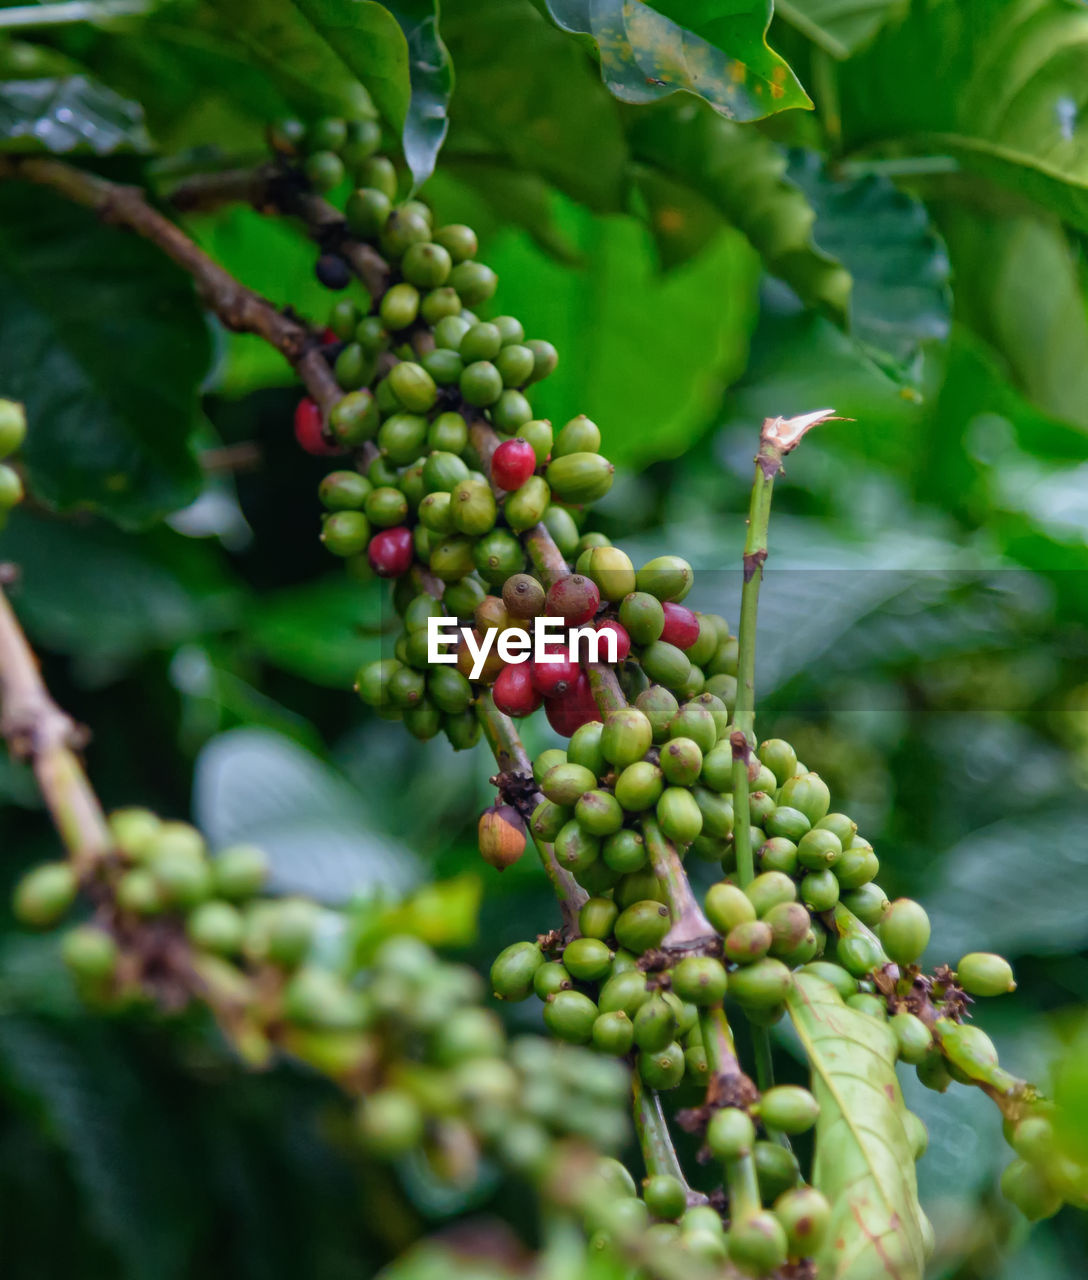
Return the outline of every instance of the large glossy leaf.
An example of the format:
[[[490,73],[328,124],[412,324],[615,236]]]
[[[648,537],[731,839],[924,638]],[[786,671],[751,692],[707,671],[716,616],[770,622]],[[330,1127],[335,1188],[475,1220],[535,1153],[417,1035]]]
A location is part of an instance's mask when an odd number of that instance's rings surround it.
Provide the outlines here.
[[[849,330],[859,343],[882,366],[905,370],[911,365],[925,341],[943,341],[949,334],[951,303],[948,256],[921,203],[901,191],[886,178],[875,176],[841,180],[829,175],[822,159],[813,151],[792,150],[787,176],[803,193],[816,214],[812,237],[823,253],[849,270],[853,283],[849,301]]]
[[[787,152],[757,132],[722,120],[709,110],[673,103],[632,118],[629,140],[634,156],[697,191],[745,234],[760,253],[772,273],[785,280],[803,300],[846,322],[851,284],[849,273],[816,243],[813,236],[814,211],[802,192],[787,178]]]
[[[896,1048],[894,1037],[885,1024],[848,1008],[828,982],[798,973],[786,1006],[811,1068],[813,1092],[820,1103],[812,1181],[832,1202],[832,1220],[818,1261],[820,1280],[920,1280],[924,1267],[923,1218],[918,1199],[913,1157],[904,1121],[905,1110],[895,1070]]]
[[[417,185],[430,175],[447,130],[447,108],[453,84],[452,64],[438,31],[438,0],[401,0],[383,5],[370,0],[293,0],[297,6],[335,52],[369,90],[383,115],[401,132],[405,156]]]
[[[495,153],[518,169],[539,175],[592,208],[615,210],[624,207],[626,150],[617,106],[578,47],[521,0],[449,0],[443,6],[443,32],[458,70],[458,90],[454,107],[459,134],[474,158],[482,150]]]
[[[789,66],[765,43],[772,7],[770,0],[735,0],[726,6],[709,0],[654,0],[653,4],[634,0],[546,0],[547,10],[562,29],[591,37],[599,52],[602,77],[612,93],[625,102],[648,103],[682,90],[704,98],[716,111],[730,119],[751,120],[792,107],[811,107],[810,101]]]
[[[9,181],[0,190],[0,295],[0,385],[6,394],[26,401],[30,428],[24,452],[31,488],[39,499],[60,510],[84,509],[102,513],[129,528],[146,524],[193,499],[201,479],[189,444],[197,413],[197,389],[209,362],[209,338],[189,279],[150,245],[40,190]]]
[[[889,141],[923,155],[952,155],[967,168],[1039,201],[1082,230],[1088,229],[1088,78],[1082,73],[1088,53],[1088,7],[1049,0],[918,0],[904,21],[887,28],[841,79],[843,122],[848,144],[862,146]]]
[[[1062,807],[1053,802],[1045,811],[994,823],[960,841],[940,858],[938,877],[925,899],[933,920],[933,941],[953,964],[957,956],[973,950],[996,950],[1013,956],[1079,950],[1088,940],[1088,922],[1081,907],[1088,889],[1088,862],[1084,854],[1083,832],[1088,828],[1088,804],[1070,801]]]
[[[630,467],[681,453],[715,413],[723,389],[743,366],[754,313],[757,261],[740,236],[726,230],[697,258],[665,276],[657,275],[648,231],[632,218],[594,218],[569,205],[559,222],[581,252],[585,266],[571,268],[549,260],[524,236],[506,235],[489,256],[500,276],[501,305],[524,320],[528,334],[552,340],[562,354],[557,372],[532,391],[535,410],[560,422],[583,411],[600,423],[609,440],[609,458]]]
[[[373,826],[373,815],[363,793],[318,758],[281,735],[261,729],[237,729],[214,738],[201,752],[195,771],[193,808],[197,821],[215,848],[239,842],[255,843],[267,850],[272,868],[272,888],[282,892],[301,892],[327,902],[342,902],[354,893],[386,890],[399,896],[419,878],[419,863],[413,853]]]
[[[1088,317],[1085,312],[1077,258],[1061,227],[1048,219],[1002,216],[974,207],[950,203],[940,207],[939,214],[951,255],[956,284],[957,319],[969,326],[1001,356],[1010,381],[1045,413],[1088,429]]]
[[[884,24],[907,8],[909,0],[775,0],[775,14],[793,26],[822,49],[836,58],[846,58],[872,39]]]
[[[41,149],[57,153],[65,153],[78,150],[103,155],[122,149],[144,149],[149,143],[141,105],[125,99],[106,86],[83,75],[49,79],[13,79],[0,82],[0,150],[28,151]]]

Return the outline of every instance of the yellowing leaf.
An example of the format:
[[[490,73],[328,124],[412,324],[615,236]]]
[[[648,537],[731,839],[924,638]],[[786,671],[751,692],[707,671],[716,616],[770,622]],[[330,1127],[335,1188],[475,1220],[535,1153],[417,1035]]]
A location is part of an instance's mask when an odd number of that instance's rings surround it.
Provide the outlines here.
[[[918,1201],[913,1155],[904,1122],[906,1112],[895,1071],[896,1050],[893,1035],[885,1024],[847,1007],[829,983],[804,973],[798,975],[786,1005],[812,1068],[812,1090],[821,1106],[812,1181],[832,1202],[832,1221],[818,1260],[820,1280],[921,1280],[928,1227]]]

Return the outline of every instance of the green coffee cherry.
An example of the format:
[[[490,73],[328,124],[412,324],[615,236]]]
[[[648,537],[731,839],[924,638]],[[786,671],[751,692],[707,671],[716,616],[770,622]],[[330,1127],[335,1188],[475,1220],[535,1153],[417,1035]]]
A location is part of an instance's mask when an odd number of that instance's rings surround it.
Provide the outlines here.
[[[1024,1160],[1016,1159],[1002,1173],[1000,1183],[1001,1189],[1006,1198],[1031,1221],[1039,1221],[1051,1217],[1058,1212],[1062,1203],[1061,1196],[1051,1188],[1042,1172]]]
[[[462,224],[450,224],[435,230],[433,237],[434,241],[446,248],[455,263],[460,263],[475,257],[478,250],[476,233],[469,227]]]
[[[842,857],[842,846],[837,836],[829,830],[812,829],[806,832],[797,843],[798,859],[802,866],[811,870],[819,870],[834,866]]]
[[[677,1087],[683,1080],[686,1064],[683,1047],[675,1041],[661,1049],[650,1051],[643,1050],[639,1052],[637,1063],[640,1075],[650,1089],[664,1091]]]
[[[856,978],[840,966],[827,961],[814,961],[803,965],[803,972],[819,978],[829,983],[844,1001],[858,991],[858,982]]]
[[[561,829],[554,840],[554,850],[556,859],[560,865],[577,876],[588,869],[598,859],[600,848],[600,839],[585,831],[576,820],[568,821]]]
[[[494,293],[497,286],[497,277],[491,269],[480,263],[461,261],[451,271],[448,282],[456,291],[466,306],[473,307],[489,299]],[[450,252],[452,257],[456,258],[456,253],[447,239],[443,244]]]
[[[558,365],[558,356],[556,350],[552,344],[544,340],[534,339],[525,343],[534,354],[534,367],[531,381],[536,382],[550,375]]]
[[[636,705],[647,717],[650,721],[655,742],[666,742],[669,737],[669,726],[677,712],[679,707],[676,697],[668,690],[659,685],[654,685],[639,694],[636,700]]]
[[[903,898],[892,903],[878,928],[878,934],[885,950],[892,961],[902,965],[915,963],[924,952],[930,937],[930,922],[927,914],[922,906],[912,900]]]
[[[690,565],[679,556],[664,555],[651,560],[641,567],[637,574],[637,590],[651,595],[663,602],[678,602],[685,598],[694,583],[694,574]]]
[[[617,919],[614,932],[617,941],[623,948],[639,955],[648,950],[659,946],[668,931],[671,922],[668,910],[662,903],[652,900],[642,900],[627,906]]]
[[[1051,1161],[1055,1146],[1055,1135],[1053,1126],[1047,1116],[1029,1114],[1019,1121],[1012,1133],[1010,1141],[1017,1154],[1034,1165],[1044,1167]]]
[[[549,843],[555,840],[561,829],[571,820],[573,809],[568,806],[560,806],[549,800],[544,800],[535,809],[530,821],[530,827],[534,837]]]
[[[660,768],[670,783],[677,786],[690,787],[698,778],[702,769],[703,752],[697,743],[688,737],[675,737],[662,747],[660,755]]]
[[[604,758],[621,769],[641,759],[652,745],[653,737],[652,725],[646,715],[634,707],[628,707],[609,713],[605,720],[601,741],[601,748]]]
[[[789,877],[777,872],[765,872],[753,879],[744,891],[752,903],[758,916],[763,917],[775,906],[781,903],[796,901],[797,887]]]
[[[779,1221],[769,1210],[759,1210],[731,1226],[729,1233],[729,1257],[740,1270],[751,1276],[764,1276],[785,1264],[788,1254],[788,1242],[786,1232]]]
[[[788,839],[797,845],[810,828],[809,820],[798,810],[786,805],[777,805],[763,820],[763,828],[769,836]]]
[[[643,1198],[651,1214],[656,1218],[674,1221],[680,1218],[687,1206],[686,1193],[683,1183],[673,1176],[660,1174],[646,1178],[643,1183]]]
[[[992,997],[1012,992],[1016,986],[1011,965],[1001,956],[990,953],[970,953],[962,958],[956,967],[956,980],[968,994],[981,997]]]
[[[860,933],[840,938],[836,947],[836,960],[851,973],[858,977],[865,977],[885,962],[880,945],[872,938]]]
[[[701,833],[703,825],[702,813],[692,793],[684,787],[669,786],[665,789],[656,805],[656,817],[662,831],[667,838],[682,846],[688,844]]]
[[[577,452],[556,458],[547,466],[545,477],[550,487],[561,501],[577,504],[592,503],[604,496],[611,488],[614,476],[614,465],[598,453]]]
[[[922,1061],[932,1048],[932,1035],[923,1021],[909,1012],[899,1012],[889,1019],[889,1025],[896,1036],[899,1059],[915,1066]]]
[[[378,309],[382,323],[388,331],[395,333],[404,330],[413,324],[419,312],[420,298],[419,292],[414,286],[407,283],[394,284],[383,296]]]
[[[814,1125],[818,1117],[820,1108],[814,1096],[806,1089],[793,1085],[774,1086],[763,1094],[759,1103],[759,1115],[767,1129],[774,1130],[793,1135],[805,1132]]]
[[[630,635],[633,642],[638,645],[646,645],[658,640],[664,628],[664,612],[660,601],[649,592],[636,591],[624,597],[619,609],[619,620]]]
[[[623,1010],[632,1021],[639,1010],[650,998],[646,976],[640,969],[630,969],[614,973],[601,988],[598,1001],[601,1012],[605,1013]]]
[[[441,1066],[452,1066],[465,1061],[501,1056],[505,1048],[505,1038],[501,1023],[492,1011],[470,1006],[447,1012],[439,1021],[432,1040],[431,1050],[434,1060]]]
[[[771,951],[777,956],[789,955],[802,944],[811,927],[811,918],[808,912],[801,904],[794,902],[782,902],[773,907],[763,915],[763,922],[771,928],[772,934]]]
[[[190,941],[201,950],[224,956],[235,955],[241,950],[245,934],[245,926],[242,916],[235,907],[226,902],[211,900],[198,905],[190,914],[186,922],[186,928]]]
[[[725,839],[732,834],[734,826],[734,812],[731,799],[711,791],[704,787],[696,787],[692,794],[702,817],[701,834],[719,839]]]
[[[322,527],[321,540],[326,549],[334,555],[344,557],[356,555],[365,548],[370,539],[370,523],[365,515],[358,511],[338,511],[326,517]]]
[[[450,493],[451,502],[450,511],[452,523],[456,530],[471,537],[478,537],[489,532],[494,526],[497,515],[497,504],[493,493],[487,484],[473,479],[466,479],[457,484]]]
[[[816,823],[827,814],[830,804],[830,791],[818,774],[810,772],[805,774],[789,778],[782,784],[778,797],[779,803],[796,809],[805,815],[811,825]]]
[[[707,1146],[714,1157],[723,1162],[734,1160],[751,1152],[755,1142],[755,1127],[751,1118],[746,1111],[735,1107],[730,1107],[715,1111],[707,1127],[706,1138]]]
[[[872,882],[879,872],[879,861],[869,846],[846,848],[834,871],[843,891],[859,888]]]
[[[420,288],[433,289],[444,284],[452,267],[451,257],[446,249],[438,244],[426,242],[415,242],[408,247],[401,262],[401,271],[408,282]]]
[[[571,1043],[584,1044],[591,1040],[593,1027],[598,1015],[598,1008],[590,998],[575,990],[564,990],[549,996],[544,1006],[543,1014],[544,1022],[551,1034],[557,1038]]]
[[[26,436],[27,424],[24,406],[18,402],[0,398],[0,458],[5,458],[19,449],[22,445]]]
[[[890,908],[890,904],[882,889],[877,885],[870,883],[841,895],[841,901],[862,923],[871,928],[876,928],[882,921]]]
[[[751,898],[737,886],[723,882],[711,886],[707,893],[704,905],[704,909],[709,921],[719,933],[725,936],[737,925],[756,920],[757,916],[756,908]]]
[[[779,787],[795,775],[797,763],[796,752],[789,743],[781,739],[768,739],[761,744],[757,751],[758,758],[773,772]]]
[[[613,954],[605,942],[598,938],[584,937],[572,940],[563,952],[563,964],[573,978],[579,981],[597,981],[607,977],[610,972]]]
[[[772,945],[774,936],[770,925],[763,921],[750,920],[736,925],[725,935],[724,944],[725,955],[729,960],[742,965],[750,964],[768,954]]]
[[[603,862],[611,869],[620,874],[626,874],[638,871],[646,864],[647,855],[643,838],[640,833],[629,829],[624,829],[609,836],[603,842],[601,852]],[[628,766],[633,769],[638,766]]]
[[[19,882],[14,892],[13,907],[16,918],[23,924],[41,928],[49,927],[57,923],[73,905],[78,889],[78,878],[74,869],[69,863],[56,862],[43,864],[31,870]]]
[[[673,1041],[678,1031],[678,1022],[677,1015],[672,1005],[666,1000],[661,992],[653,992],[647,1001],[640,1005],[633,1019],[634,1039],[639,1048],[651,1052],[663,1049]]]
[[[410,361],[400,361],[390,372],[388,376],[390,386],[399,401],[405,409],[412,413],[425,413],[433,407],[437,398],[437,389],[433,378],[421,365]]]
[[[724,997],[727,986],[726,970],[719,960],[703,956],[689,956],[684,958],[671,970],[672,990],[681,999],[700,1007],[718,1005]]]
[[[424,1133],[424,1119],[418,1103],[408,1092],[396,1088],[384,1088],[368,1095],[361,1101],[358,1124],[364,1145],[372,1155],[388,1159],[403,1155],[415,1148],[422,1142]]]
[[[800,896],[805,906],[813,913],[818,913],[831,910],[838,901],[840,892],[839,882],[831,869],[820,871],[810,871],[803,877],[800,889]]]
[[[618,777],[615,784],[615,798],[624,811],[631,813],[641,813],[656,805],[663,792],[664,784],[661,768],[647,761],[640,760],[627,766]],[[618,868],[631,871],[638,867]]]
[[[524,941],[512,944],[499,953],[492,965],[490,972],[491,987],[496,997],[503,1000],[515,1002],[526,999],[533,992],[535,975],[545,963],[540,946],[534,942]]]
[[[598,897],[588,899],[579,910],[579,928],[583,938],[606,939],[611,936],[619,910],[616,904],[607,898]]]
[[[776,1007],[786,998],[793,984],[790,970],[779,960],[769,957],[765,957],[729,975],[729,993],[743,1006],[754,1009],[768,1010]]]
[[[811,1257],[817,1253],[826,1235],[831,1217],[831,1207],[825,1196],[815,1188],[806,1186],[793,1189],[785,1192],[774,1201],[773,1212],[786,1234],[788,1242],[788,1252],[791,1257]]]
[[[546,480],[542,476],[533,475],[517,490],[507,496],[503,508],[504,516],[511,529],[517,533],[523,532],[541,521],[549,505],[551,494]]]
[[[144,916],[150,916],[160,913],[164,908],[165,904],[157,882],[151,872],[144,868],[137,867],[123,873],[117,883],[116,892],[117,905],[121,910]]]
[[[575,804],[575,815],[582,828],[594,836],[605,836],[616,832],[622,827],[624,819],[624,811],[616,797],[610,793],[599,789],[586,791]]]
[[[622,1057],[631,1050],[634,1042],[634,1028],[630,1018],[623,1010],[601,1013],[594,1022],[592,1032],[592,1043],[600,1052]]]
[[[691,664],[686,654],[674,645],[662,640],[655,640],[643,648],[641,655],[642,668],[650,679],[672,690],[682,691],[691,673]]]
[[[63,961],[76,978],[91,982],[101,982],[111,978],[115,970],[119,953],[117,943],[113,936],[97,926],[88,924],[78,926],[66,932],[61,942],[60,950]]]
[[[555,766],[545,774],[540,783],[542,791],[547,798],[557,804],[569,806],[575,804],[585,792],[592,790],[596,787],[597,779],[593,772],[582,765],[567,762]]]
[[[952,1081],[952,1077],[940,1051],[933,1048],[916,1066],[916,1072],[920,1083],[927,1088],[940,1093],[945,1092]]]
[[[555,960],[543,964],[537,969],[533,977],[532,984],[533,993],[541,1000],[545,1000],[551,995],[563,990],[569,990],[573,984],[571,977],[563,965]]]

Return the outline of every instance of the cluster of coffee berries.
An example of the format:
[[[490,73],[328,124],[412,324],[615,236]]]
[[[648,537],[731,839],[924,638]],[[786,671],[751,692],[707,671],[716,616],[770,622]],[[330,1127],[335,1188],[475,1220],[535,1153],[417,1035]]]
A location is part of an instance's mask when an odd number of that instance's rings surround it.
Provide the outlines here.
[[[20,448],[25,438],[27,426],[23,404],[10,400],[0,399],[0,459],[6,459]],[[22,480],[17,471],[5,462],[0,462],[0,529],[4,524],[11,509],[21,501],[24,495]]]

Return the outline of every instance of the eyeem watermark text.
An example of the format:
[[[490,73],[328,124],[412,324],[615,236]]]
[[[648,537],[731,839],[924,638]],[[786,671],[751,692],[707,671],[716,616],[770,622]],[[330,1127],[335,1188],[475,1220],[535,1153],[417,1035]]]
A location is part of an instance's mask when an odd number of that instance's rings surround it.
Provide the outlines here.
[[[455,617],[430,617],[427,623],[427,659],[429,664],[456,664],[457,648],[462,639],[471,659],[470,679],[478,679],[493,647],[503,663],[579,661],[616,663],[618,659],[618,635],[609,626],[598,630],[592,626],[572,627],[562,618],[539,616],[533,619],[532,632],[511,628],[503,630],[489,629],[481,635],[470,627],[460,625]]]

